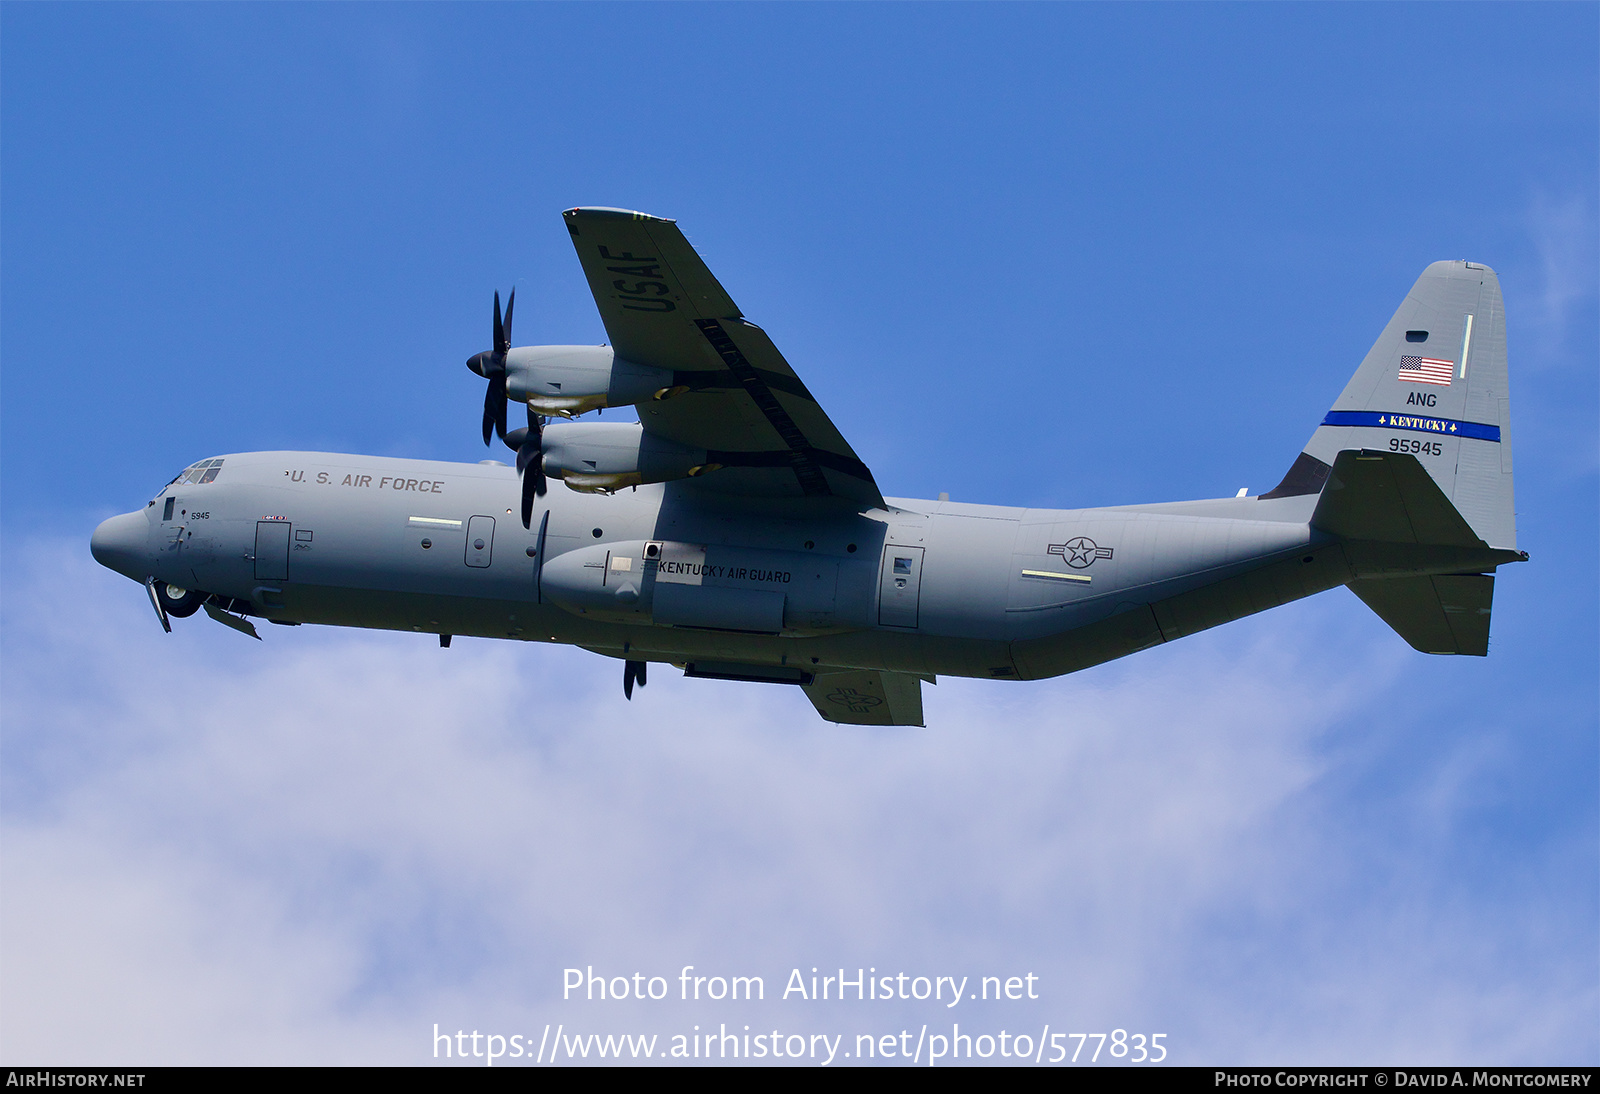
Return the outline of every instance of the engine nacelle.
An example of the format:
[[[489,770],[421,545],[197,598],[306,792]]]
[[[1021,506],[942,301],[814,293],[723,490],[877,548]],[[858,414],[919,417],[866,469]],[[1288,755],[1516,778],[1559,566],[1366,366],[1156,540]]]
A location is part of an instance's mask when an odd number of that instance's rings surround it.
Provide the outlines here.
[[[585,422],[553,425],[545,429],[542,440],[543,468],[547,476],[563,480],[569,488],[582,492],[610,492],[623,487],[681,479],[701,474],[716,467],[707,463],[707,453],[651,435],[636,423]]]
[[[616,356],[609,346],[524,346],[510,349],[506,355],[507,395],[513,401],[526,403],[538,414],[570,418],[599,408],[632,405],[675,393],[672,371],[638,364]]]

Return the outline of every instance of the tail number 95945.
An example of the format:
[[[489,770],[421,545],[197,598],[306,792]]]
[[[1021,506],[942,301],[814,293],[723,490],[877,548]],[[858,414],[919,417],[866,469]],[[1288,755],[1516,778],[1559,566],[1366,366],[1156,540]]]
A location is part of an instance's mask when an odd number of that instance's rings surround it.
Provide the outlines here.
[[[1421,455],[1443,456],[1441,443],[1397,437],[1390,437],[1388,446],[1391,451]]]

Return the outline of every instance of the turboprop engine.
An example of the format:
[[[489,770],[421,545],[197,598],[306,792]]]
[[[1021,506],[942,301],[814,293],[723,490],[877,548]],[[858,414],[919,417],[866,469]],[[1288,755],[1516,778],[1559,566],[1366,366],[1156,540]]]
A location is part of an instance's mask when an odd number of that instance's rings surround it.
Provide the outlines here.
[[[600,408],[632,405],[673,394],[673,374],[667,370],[638,364],[619,357],[608,346],[528,346],[509,349],[505,358],[506,395],[512,401],[526,403],[534,413],[550,417],[572,418]]]
[[[569,488],[582,492],[609,492],[625,487],[692,477],[716,467],[708,463],[706,450],[690,448],[647,433],[636,423],[581,422],[552,426],[544,431],[542,439],[542,469],[549,477],[563,480]]]
[[[466,364],[471,371],[489,380],[483,422],[485,444],[493,433],[506,437],[506,400],[525,403],[531,413],[548,417],[572,418],[596,409],[629,405],[678,394],[687,388],[673,386],[673,372],[620,359],[608,346],[526,346],[513,348],[510,344],[515,293],[513,289],[502,321],[498,291],[494,298],[493,325],[493,349],[473,355]]]
[[[533,346],[513,348],[510,344],[515,293],[513,289],[502,320],[498,291],[494,297],[492,349],[471,356],[466,367],[488,380],[482,424],[485,445],[496,433],[516,454],[516,467],[521,480],[521,515],[524,526],[529,528],[534,498],[545,494],[547,473],[563,479],[575,490],[597,492],[684,477],[709,469],[704,453],[653,438],[641,438],[639,427],[590,427],[594,432],[562,438],[563,448],[551,457],[543,435],[545,417],[573,418],[590,411],[668,398],[689,389],[673,385],[673,372],[621,359],[607,346]],[[507,403],[512,400],[525,404],[528,426],[507,433]]]

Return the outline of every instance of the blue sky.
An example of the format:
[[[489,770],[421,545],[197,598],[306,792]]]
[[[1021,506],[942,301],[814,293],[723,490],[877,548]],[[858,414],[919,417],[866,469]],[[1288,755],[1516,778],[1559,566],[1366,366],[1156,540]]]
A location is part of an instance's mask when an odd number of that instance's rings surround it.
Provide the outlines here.
[[[1012,1021],[1167,1031],[1177,1062],[1598,1062],[1597,693],[1597,30],[1593,5],[211,5],[7,5],[0,7],[0,535],[4,550],[0,1052],[8,1062],[423,1061],[432,1024],[513,1032],[566,1020],[599,1031],[778,1018],[783,1008],[602,1011],[559,1002],[561,967],[740,967],[782,980],[793,965],[1040,972],[1047,994]],[[445,656],[410,637],[302,629],[248,644],[201,621],[162,636],[137,588],[87,560],[94,523],[140,505],[182,465],[226,451],[297,448],[478,460],[481,384],[462,363],[488,344],[490,294],[518,287],[517,342],[598,342],[604,337],[558,212],[585,203],[675,216],[744,312],[771,334],[891,495],[1072,507],[1259,492],[1277,481],[1422,268],[1440,257],[1482,260],[1500,272],[1509,323],[1520,542],[1534,560],[1501,576],[1488,660],[1422,657],[1342,590],[1064,680],[1023,686],[946,680],[928,696],[929,731],[870,735],[825,727],[788,691],[671,679],[622,704],[610,665],[581,652],[462,641]],[[853,1011],[815,1028],[868,1029]]]

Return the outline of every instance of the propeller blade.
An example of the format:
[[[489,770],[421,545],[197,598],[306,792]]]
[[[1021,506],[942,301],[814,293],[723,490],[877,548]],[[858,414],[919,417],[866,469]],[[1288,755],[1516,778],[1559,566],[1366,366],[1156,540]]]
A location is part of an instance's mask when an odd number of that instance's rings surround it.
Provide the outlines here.
[[[521,488],[521,513],[524,527],[531,529],[531,517],[534,498],[546,494],[545,475],[542,466],[542,419],[529,407],[527,411],[528,426],[514,431],[505,438],[509,445],[515,439],[517,472],[522,477]]]
[[[530,405],[527,410],[529,438],[535,450],[542,456],[542,431],[544,419],[533,412]],[[531,459],[530,470],[535,479],[535,494],[542,498],[547,493],[547,477],[542,465],[542,459]]]
[[[507,439],[509,444],[511,436],[517,436],[516,444],[517,454],[516,465],[519,475],[523,473],[527,467],[542,451],[542,424],[539,418],[530,408],[528,412],[528,426],[509,435]]]
[[[542,477],[542,471],[529,470],[522,476],[521,493],[521,516],[525,529],[531,530],[531,517],[536,493],[543,493],[537,488]]]
[[[503,441],[507,436],[506,416],[507,386],[506,368],[515,292],[513,288],[502,320],[498,290],[494,293],[493,329],[494,349],[476,354],[467,361],[467,368],[488,380],[483,417],[483,435],[485,444],[489,445],[491,436],[497,434]]]
[[[633,686],[636,680],[640,687],[646,686],[646,672],[647,662],[631,660],[626,660],[624,672],[624,687],[625,697],[631,701]]]
[[[483,421],[483,436],[485,445],[489,444],[491,435],[496,433],[503,439],[506,435],[506,377],[502,374],[490,376],[486,394]]]

